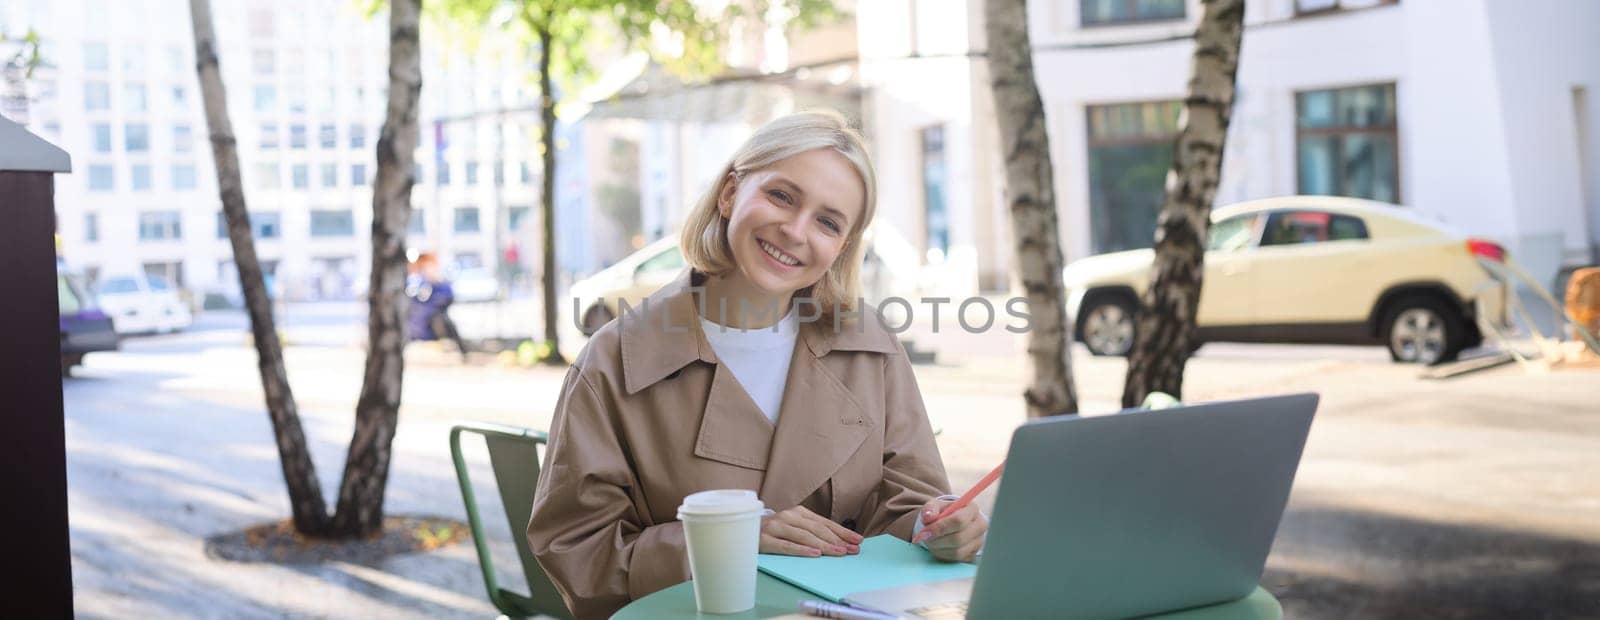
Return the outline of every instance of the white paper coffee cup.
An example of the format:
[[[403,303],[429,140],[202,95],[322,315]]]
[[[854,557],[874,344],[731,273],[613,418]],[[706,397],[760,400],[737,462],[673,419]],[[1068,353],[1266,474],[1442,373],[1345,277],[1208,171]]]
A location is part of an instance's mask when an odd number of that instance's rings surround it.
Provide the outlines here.
[[[763,504],[754,491],[733,489],[706,491],[689,495],[679,508],[677,516],[683,524],[697,606],[700,612],[721,614],[742,612],[753,608],[755,604],[756,563],[759,544],[761,518],[765,512]]]

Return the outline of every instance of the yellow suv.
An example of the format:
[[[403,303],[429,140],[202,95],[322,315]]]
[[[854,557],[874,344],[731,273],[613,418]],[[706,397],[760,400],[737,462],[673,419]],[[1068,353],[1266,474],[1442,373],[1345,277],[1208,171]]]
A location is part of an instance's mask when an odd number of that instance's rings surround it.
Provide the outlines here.
[[[1462,350],[1479,345],[1482,339],[1475,320],[1480,300],[1490,318],[1503,324],[1506,287],[1478,264],[1479,260],[1504,261],[1504,248],[1486,240],[1466,238],[1401,206],[1378,202],[1327,196],[1293,196],[1245,202],[1213,210],[1201,297],[1196,318],[1197,344],[1209,341],[1386,345],[1396,362],[1433,364],[1454,360]],[[1154,251],[1145,249],[1092,256],[1069,264],[1063,272],[1075,334],[1096,355],[1125,355],[1133,344],[1139,295],[1147,288]]]

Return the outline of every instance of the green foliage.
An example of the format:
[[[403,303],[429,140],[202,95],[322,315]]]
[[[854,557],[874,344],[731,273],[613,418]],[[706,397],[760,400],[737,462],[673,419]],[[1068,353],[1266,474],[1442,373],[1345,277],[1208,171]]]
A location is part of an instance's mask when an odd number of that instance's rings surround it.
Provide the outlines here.
[[[37,31],[31,28],[20,38],[12,37],[5,33],[0,33],[0,44],[16,44],[18,50],[6,60],[6,67],[18,67],[22,69],[24,79],[31,78],[35,70],[45,64],[40,50],[41,40]]]
[[[525,340],[518,345],[515,356],[517,364],[526,368],[550,359],[555,351],[554,347],[547,341],[542,341]]]
[[[644,51],[668,70],[686,80],[705,79],[725,69],[721,59],[730,24],[737,20],[763,21],[778,0],[731,0],[718,10],[703,6],[711,3],[692,0],[438,0],[425,3],[424,13],[429,23],[468,48],[475,50],[484,31],[511,31],[526,44],[530,58],[537,58],[539,33],[548,33],[551,41],[550,59],[551,79],[563,92],[572,93],[595,79],[594,55],[610,51]],[[828,0],[787,0],[790,30],[811,28],[836,21],[844,15]]]

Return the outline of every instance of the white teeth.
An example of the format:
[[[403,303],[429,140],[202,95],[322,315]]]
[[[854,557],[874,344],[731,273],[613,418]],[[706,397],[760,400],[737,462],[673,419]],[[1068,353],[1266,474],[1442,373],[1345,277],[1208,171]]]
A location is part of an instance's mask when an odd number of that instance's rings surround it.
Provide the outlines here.
[[[798,260],[763,241],[757,242],[764,251],[782,263],[787,265],[794,266],[799,264]]]

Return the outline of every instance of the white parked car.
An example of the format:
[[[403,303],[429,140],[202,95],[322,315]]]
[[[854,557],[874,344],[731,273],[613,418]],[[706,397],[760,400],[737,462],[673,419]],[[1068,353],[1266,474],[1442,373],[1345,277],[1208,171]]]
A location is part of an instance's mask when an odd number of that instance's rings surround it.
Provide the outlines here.
[[[1213,210],[1196,323],[1198,341],[1365,344],[1385,344],[1397,362],[1432,364],[1454,360],[1461,351],[1482,343],[1476,320],[1480,299],[1489,319],[1504,324],[1506,287],[1479,265],[1478,260],[1504,260],[1505,249],[1489,241],[1467,238],[1402,206],[1356,199],[1321,196],[1294,196],[1246,202]],[[1133,344],[1139,295],[1147,288],[1154,250],[1144,249],[1093,256],[1073,262],[1063,270],[1074,335],[1096,355],[1125,355]]]
[[[674,233],[657,240],[619,260],[612,265],[572,285],[564,309],[577,308],[579,331],[585,336],[589,336],[618,315],[622,301],[636,311],[644,299],[678,275],[686,264],[677,243],[678,235]]]
[[[450,282],[451,288],[455,302],[472,302],[491,301],[497,299],[499,292],[499,282],[489,269],[480,267],[460,268]]]
[[[141,274],[103,276],[95,289],[100,308],[112,318],[115,331],[120,334],[175,332],[188,328],[193,322],[192,312],[173,287],[163,278],[146,276]]]

